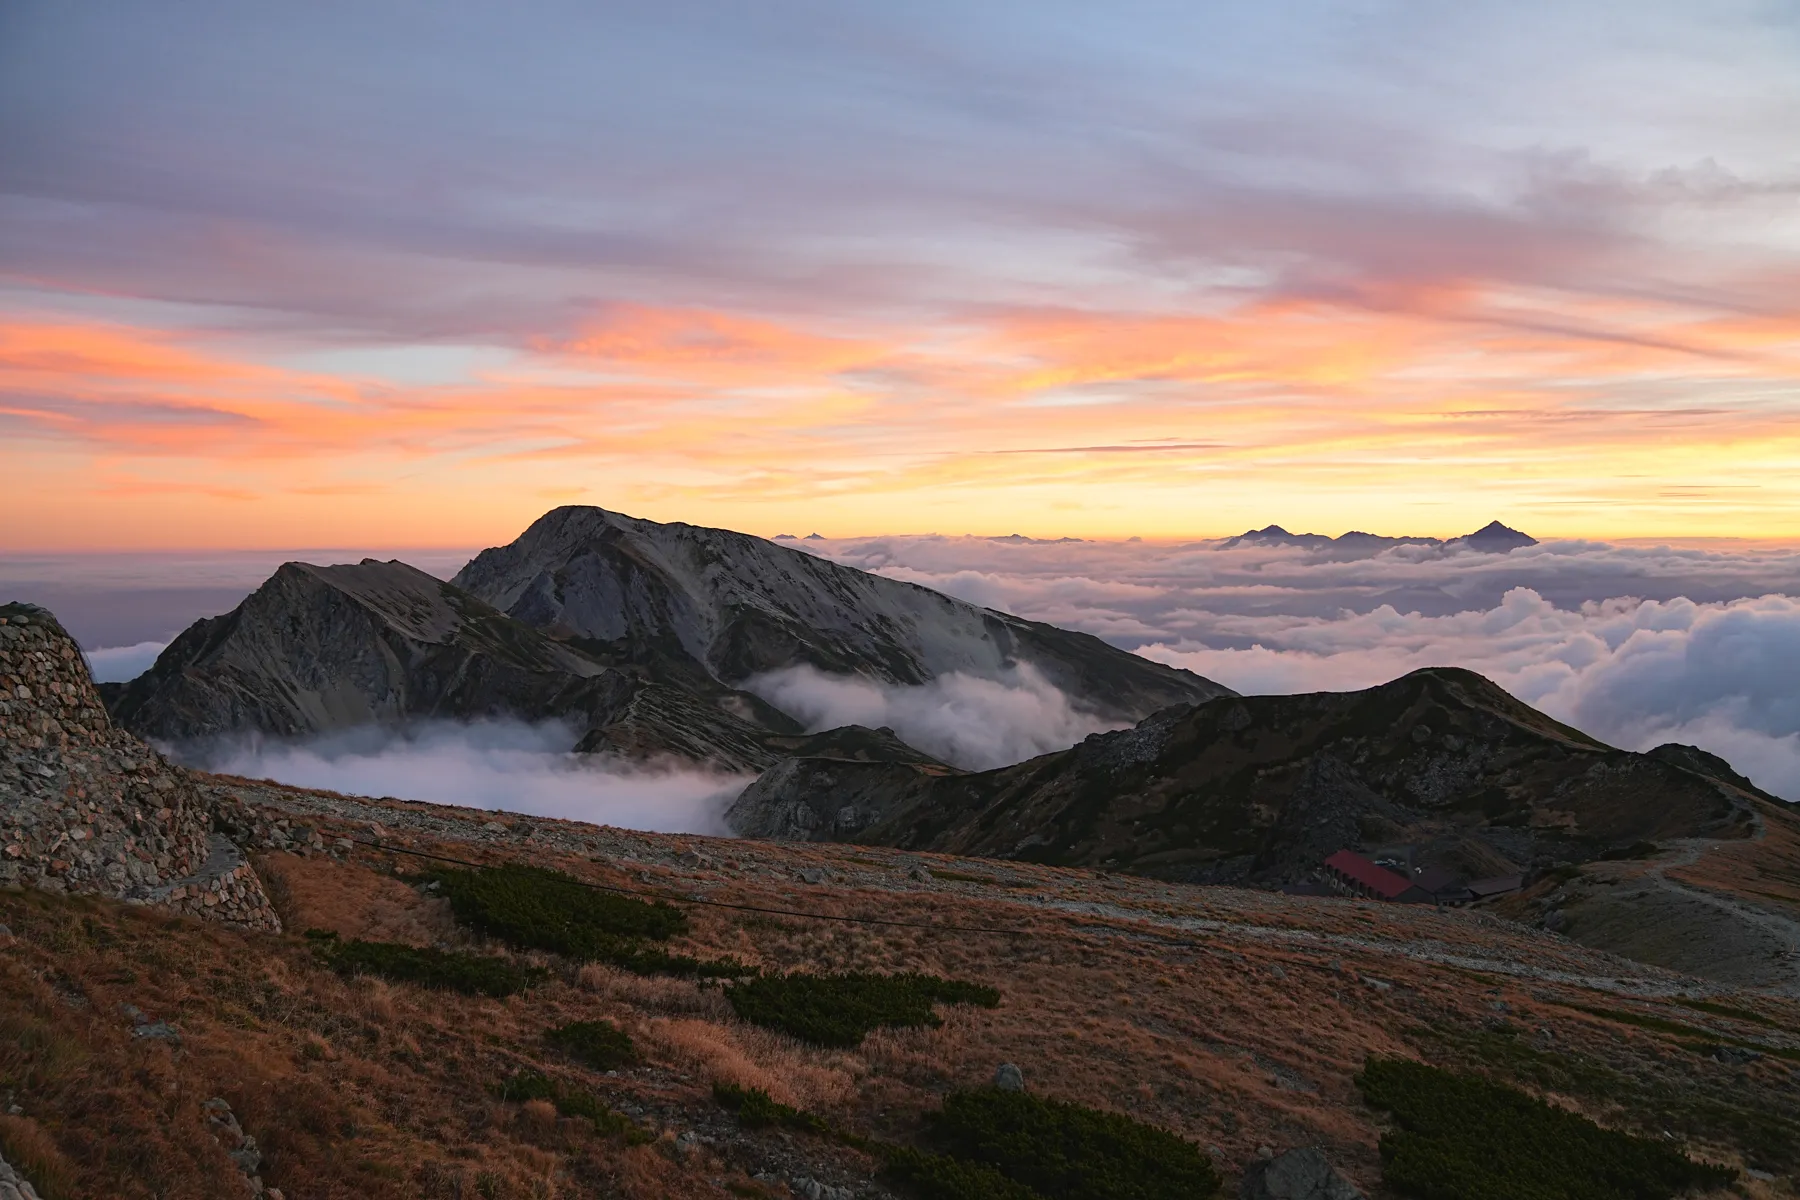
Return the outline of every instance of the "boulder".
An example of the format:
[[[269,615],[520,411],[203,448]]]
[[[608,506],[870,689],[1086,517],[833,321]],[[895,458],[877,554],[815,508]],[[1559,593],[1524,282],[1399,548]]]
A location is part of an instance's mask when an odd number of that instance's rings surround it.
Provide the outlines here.
[[[1363,1200],[1363,1194],[1333,1169],[1320,1150],[1311,1147],[1291,1150],[1265,1161],[1256,1163],[1246,1172],[1240,1190],[1240,1200]]]
[[[1021,1069],[1013,1063],[1002,1063],[997,1068],[993,1077],[993,1086],[1002,1091],[1022,1092],[1026,1089]]]

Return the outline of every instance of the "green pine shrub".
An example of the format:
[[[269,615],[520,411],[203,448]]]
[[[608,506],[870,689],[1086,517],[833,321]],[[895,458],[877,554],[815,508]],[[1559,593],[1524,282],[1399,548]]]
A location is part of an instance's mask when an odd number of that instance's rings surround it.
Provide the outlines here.
[[[793,973],[763,976],[726,988],[724,993],[737,1015],[748,1022],[790,1034],[801,1040],[825,1047],[852,1048],[858,1046],[869,1032],[881,1027],[938,1027],[942,1022],[933,1009],[934,1003],[998,1006],[999,993],[991,987],[915,973],[892,974],[846,973],[819,975]]]
[[[826,1135],[832,1132],[830,1124],[815,1114],[805,1112],[774,1100],[764,1089],[744,1088],[733,1084],[716,1082],[712,1088],[714,1098],[721,1106],[734,1113],[743,1128],[758,1128],[779,1127]]]
[[[733,978],[755,973],[750,968],[730,960],[708,961],[669,952],[657,944],[688,930],[688,918],[682,910],[661,901],[649,902],[592,888],[566,873],[539,867],[509,864],[466,870],[447,870],[433,873],[458,922],[516,948],[544,950],[577,960],[605,962],[639,974],[662,974],[701,978]]]
[[[494,1089],[502,1100],[520,1103],[533,1100],[548,1100],[562,1116],[589,1120],[598,1134],[622,1137],[630,1144],[644,1144],[655,1139],[627,1116],[616,1111],[590,1092],[567,1086],[537,1071],[519,1070],[502,1082]]]
[[[1008,1178],[990,1166],[906,1147],[886,1148],[884,1169],[889,1176],[907,1185],[908,1190],[923,1200],[1043,1200],[1042,1195],[1029,1187]]]
[[[930,1121],[931,1143],[954,1160],[987,1167],[1047,1200],[1198,1200],[1215,1195],[1222,1184],[1209,1158],[1194,1145],[1163,1129],[1117,1114],[1019,1092],[988,1087],[952,1093]]]
[[[544,1040],[551,1046],[584,1065],[599,1071],[615,1070],[636,1063],[638,1055],[629,1035],[609,1021],[578,1021],[547,1031]]]
[[[548,977],[548,972],[540,968],[516,964],[501,958],[392,943],[319,939],[320,957],[345,976],[367,975],[473,995],[504,997],[526,990]]]
[[[1475,1076],[1461,1075],[1407,1060],[1371,1058],[1356,1080],[1370,1106],[1391,1112],[1397,1128],[1382,1137],[1380,1147],[1385,1179],[1400,1191],[1423,1200],[1663,1200],[1690,1189],[1725,1186],[1737,1176],[1732,1169],[1694,1162],[1668,1144],[1611,1130],[1510,1087]]]
[[[517,864],[475,869],[442,871],[436,875],[458,921],[518,948],[542,949],[578,959],[599,959],[621,942],[662,941],[688,930],[687,916],[680,910],[663,902],[648,902],[591,888],[561,871]]]

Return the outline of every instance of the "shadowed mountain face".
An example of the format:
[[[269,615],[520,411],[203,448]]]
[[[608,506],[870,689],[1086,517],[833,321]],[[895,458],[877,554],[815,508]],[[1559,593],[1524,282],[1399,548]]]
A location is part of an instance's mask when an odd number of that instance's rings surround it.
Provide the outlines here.
[[[736,769],[759,769],[794,754],[863,761],[932,762],[888,732],[850,728],[809,738],[801,724],[737,685],[769,670],[802,665],[899,684],[923,683],[953,670],[991,677],[1027,662],[1068,693],[1072,702],[1111,721],[1134,721],[1168,704],[1230,693],[1200,676],[1155,664],[1093,638],[981,609],[910,584],[880,578],[733,532],[639,521],[592,508],[565,508],[548,514],[510,546],[484,552],[448,584],[397,561],[325,567],[290,562],[229,614],[197,622],[172,643],[143,677],[105,690],[116,719],[141,736],[177,741],[244,733],[294,736],[423,718],[563,719],[581,736],[576,750],[645,759],[667,756]]]
[[[589,731],[583,745],[646,757],[664,754],[740,767],[765,765],[778,757],[761,747],[765,735],[798,736],[800,727],[751,695],[662,684],[641,671],[614,669],[505,615],[466,593],[402,563],[365,560],[362,564],[327,567],[288,563],[232,612],[196,623],[167,648],[150,671],[127,684],[106,689],[115,718],[142,736],[176,741],[250,732],[288,736],[423,718],[513,717],[525,720],[562,719]]]
[[[919,586],[850,568],[749,535],[682,524],[658,524],[586,506],[554,509],[508,546],[482,552],[453,579],[454,584],[523,622],[607,662],[658,660],[666,673],[688,673],[735,685],[780,668],[805,665],[830,674],[853,674],[900,685],[920,684],[954,671],[990,678],[1021,662],[1029,663],[1077,704],[1109,720],[1136,721],[1167,705],[1230,695],[1230,690],[1192,673],[1157,664],[1086,635],[984,609]]]
[[[1769,799],[1716,760],[1672,747],[1644,755],[1612,749],[1524,705],[1481,676],[1457,669],[1427,669],[1361,692],[1221,699],[1158,713],[1131,730],[1095,735],[1069,750],[980,774],[944,774],[912,766],[782,763],[746,790],[727,818],[740,831],[1066,864],[1103,865],[1196,882],[1281,882],[1299,879],[1340,847],[1419,846],[1418,862],[1486,876],[1554,860],[1585,861],[1617,848],[1670,837],[1748,837],[1754,801]]]

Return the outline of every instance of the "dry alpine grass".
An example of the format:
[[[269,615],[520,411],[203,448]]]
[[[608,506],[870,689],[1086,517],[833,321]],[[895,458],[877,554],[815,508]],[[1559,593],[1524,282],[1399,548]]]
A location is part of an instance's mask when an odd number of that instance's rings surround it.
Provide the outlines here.
[[[388,849],[258,860],[291,934],[254,936],[97,901],[0,892],[0,916],[18,936],[0,952],[0,1076],[25,1112],[0,1128],[0,1143],[67,1196],[187,1198],[236,1195],[242,1186],[199,1115],[202,1100],[222,1095],[264,1150],[263,1179],[292,1200],[344,1197],[661,1197],[781,1194],[749,1176],[816,1177],[884,1196],[867,1157],[811,1135],[740,1131],[709,1097],[713,1082],[752,1087],[868,1135],[910,1141],[946,1090],[984,1083],[1003,1060],[1022,1065],[1032,1090],[1130,1114],[1197,1142],[1231,1175],[1266,1148],[1317,1145],[1372,1195],[1380,1195],[1377,1116],[1361,1104],[1352,1078],[1370,1054],[1402,1055],[1502,1074],[1616,1125],[1643,1129],[1681,1114],[1645,1110],[1633,1097],[1693,1095],[1748,1109],[1795,1105],[1794,1005],[1751,993],[1728,998],[1769,1025],[1682,1006],[1690,982],[1479,915],[1176,886],[1069,871],[856,849],[715,842],[535,822],[512,843],[434,813],[430,830],[395,836],[412,809],[387,811]],[[298,931],[485,949],[408,880],[422,865],[400,848],[485,861],[525,860],[665,896],[956,928],[900,928],[692,905],[693,929],[672,948],[776,969],[924,971],[998,987],[998,1009],[945,1008],[941,1028],[877,1031],[855,1050],[822,1050],[736,1020],[716,988],[533,957],[553,973],[541,988],[500,1001],[334,975]],[[502,1102],[495,1086],[519,1069],[541,1070],[631,1116],[652,1140],[632,1145],[541,1102]],[[581,1070],[544,1048],[543,1031],[572,1020],[613,1020],[634,1037],[644,1063],[609,1075]],[[1740,1165],[1762,1152],[1699,1117],[1681,1133],[1693,1153]],[[134,1037],[124,1003],[179,1028],[180,1044]],[[1770,1048],[1754,1062],[1721,1063],[1699,1046],[1730,1037]],[[922,862],[969,878],[919,881],[907,873]],[[1751,1195],[1792,1194],[1779,1179],[1750,1182]],[[1629,1015],[1664,1017],[1692,1034],[1632,1022]],[[806,885],[797,873],[823,869],[830,881]],[[348,820],[330,831],[368,835]]]

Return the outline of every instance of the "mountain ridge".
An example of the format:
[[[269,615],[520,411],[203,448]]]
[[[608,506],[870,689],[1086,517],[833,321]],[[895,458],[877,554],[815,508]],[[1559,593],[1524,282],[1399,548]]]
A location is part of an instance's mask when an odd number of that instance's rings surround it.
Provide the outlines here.
[[[909,582],[886,579],[732,531],[642,521],[598,508],[553,509],[508,546],[483,551],[448,583],[397,561],[337,565],[285,564],[231,612],[197,622],[171,642],[148,672],[103,692],[117,720],[142,736],[178,742],[248,733],[298,737],[360,725],[434,718],[560,720],[575,726],[576,750],[642,760],[668,758],[754,772],[794,753],[815,753],[804,725],[751,690],[760,674],[796,665],[908,687],[958,671],[994,679],[1027,662],[1064,691],[1074,706],[1126,724],[1170,703],[1232,693],[1210,680],[1139,657],[1095,638],[975,606]],[[930,759],[889,733],[865,730],[837,737],[857,758]]]
[[[738,831],[1135,871],[1188,882],[1273,884],[1303,881],[1333,850],[1406,844],[1419,848],[1419,863],[1450,866],[1468,875],[1495,875],[1561,860],[1583,861],[1662,837],[1747,837],[1754,801],[1775,802],[1720,761],[1677,746],[1642,754],[1615,749],[1526,705],[1478,674],[1457,668],[1426,668],[1364,691],[1227,698],[1163,710],[1129,730],[1093,735],[1074,747],[994,771],[930,777],[896,767],[829,767],[793,760],[747,787],[726,818]]]
[[[1538,544],[1538,540],[1495,520],[1475,532],[1447,539],[1413,535],[1387,536],[1352,530],[1336,537],[1310,533],[1293,534],[1280,525],[1273,524],[1225,539],[1218,548],[1229,549],[1244,545],[1291,546],[1309,550],[1334,550],[1364,552],[1375,552],[1403,545],[1417,545],[1483,553],[1505,554],[1514,549]]]
[[[588,506],[564,506],[542,516],[510,545],[482,551],[451,582],[516,618],[600,655],[617,643],[654,643],[680,653],[720,682],[736,685],[768,671],[798,665],[901,685],[917,685],[954,671],[989,678],[1026,660],[1075,701],[1110,719],[1138,720],[1166,704],[1230,694],[1230,689],[1192,673],[1154,663],[1093,637],[978,606],[913,583],[864,572],[754,536],[682,523],[656,523]]]

